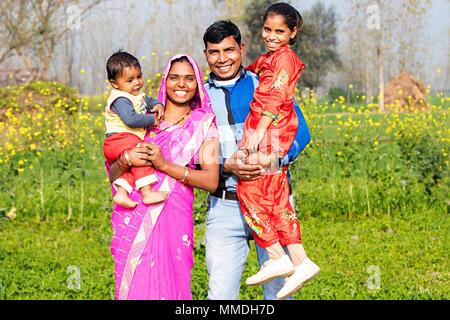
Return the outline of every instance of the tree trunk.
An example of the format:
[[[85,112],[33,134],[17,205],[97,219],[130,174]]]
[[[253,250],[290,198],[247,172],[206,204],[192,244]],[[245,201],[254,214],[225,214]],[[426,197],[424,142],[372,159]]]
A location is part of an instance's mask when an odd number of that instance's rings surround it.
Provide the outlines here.
[[[370,84],[369,80],[370,76],[369,59],[369,53],[370,47],[369,49],[370,44],[368,38],[368,36],[366,40],[365,62],[365,91],[366,97],[365,102],[368,103],[370,102]]]
[[[378,30],[377,39],[377,48],[378,64],[379,86],[379,97],[378,101],[379,109],[382,113],[385,110],[384,105],[384,74],[383,63],[384,59],[383,54],[383,24],[382,15],[381,0],[377,0],[377,3],[379,7],[380,18],[380,29]]]

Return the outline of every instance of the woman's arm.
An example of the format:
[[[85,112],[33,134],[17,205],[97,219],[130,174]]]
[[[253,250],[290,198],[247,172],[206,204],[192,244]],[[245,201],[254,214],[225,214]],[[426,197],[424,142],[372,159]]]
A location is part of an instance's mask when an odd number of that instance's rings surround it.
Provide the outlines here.
[[[219,140],[217,138],[204,141],[199,151],[200,170],[190,170],[190,176],[187,185],[205,190],[209,192],[213,192],[217,189],[219,177],[219,165],[218,160]],[[154,154],[148,157],[152,162],[154,167],[159,170],[164,172],[169,175],[178,180],[182,180],[185,176],[185,167],[173,163],[165,159],[162,154],[158,145],[149,143],[145,144]]]
[[[151,166],[152,164],[150,160],[149,149],[144,146],[140,147],[139,146],[128,150],[128,153],[132,166],[138,167],[143,166]],[[111,164],[109,172],[109,179],[112,183],[117,179],[124,173],[128,171],[129,169],[121,166],[119,161],[115,161],[115,162]]]

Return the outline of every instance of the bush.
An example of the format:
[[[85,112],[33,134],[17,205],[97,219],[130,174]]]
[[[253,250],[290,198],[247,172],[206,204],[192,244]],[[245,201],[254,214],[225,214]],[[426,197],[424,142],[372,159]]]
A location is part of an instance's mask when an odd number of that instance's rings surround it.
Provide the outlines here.
[[[405,129],[398,134],[397,142],[401,152],[400,152],[404,165],[410,170],[412,177],[423,183],[428,194],[431,194],[431,189],[444,179],[448,173],[448,166],[442,151],[444,146],[435,138],[433,138],[428,132],[419,136],[417,133],[409,129]]]
[[[347,95],[349,94],[349,101],[350,103],[354,103],[361,102],[362,98],[361,97],[365,94],[361,92],[357,92],[351,89],[349,93],[347,89],[345,89],[340,87],[333,87],[329,89],[328,94],[327,92],[329,102],[332,103],[337,100],[339,100],[341,96],[342,97],[347,100]]]
[[[56,108],[61,108],[70,113],[76,112],[80,103],[80,98],[77,90],[57,82],[41,81],[36,81],[27,85],[0,87],[0,119],[4,116],[8,110],[14,111],[19,113],[31,111],[35,109],[39,109],[44,112]]]

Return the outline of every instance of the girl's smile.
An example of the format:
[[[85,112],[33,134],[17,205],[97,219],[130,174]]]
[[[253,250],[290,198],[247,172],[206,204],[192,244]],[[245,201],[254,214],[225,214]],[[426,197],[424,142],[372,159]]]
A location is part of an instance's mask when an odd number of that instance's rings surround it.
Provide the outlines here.
[[[289,44],[291,38],[294,38],[297,32],[297,27],[294,28],[294,30],[290,30],[286,24],[283,16],[276,14],[272,14],[267,17],[264,23],[262,30],[262,38],[270,52],[274,52],[279,48]]]

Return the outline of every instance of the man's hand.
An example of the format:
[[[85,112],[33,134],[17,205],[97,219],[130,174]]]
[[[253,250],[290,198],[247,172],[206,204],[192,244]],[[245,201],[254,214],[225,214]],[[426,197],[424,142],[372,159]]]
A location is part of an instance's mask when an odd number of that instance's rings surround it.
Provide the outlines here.
[[[258,151],[254,153],[250,153],[248,157],[246,158],[245,159],[245,163],[248,164],[258,164],[264,168],[265,169],[274,169],[278,168],[278,160],[277,156],[273,153],[269,154]]]
[[[238,151],[224,162],[223,172],[228,173],[235,175],[240,179],[245,180],[253,180],[257,179],[261,176],[264,171],[261,165],[253,164],[246,164],[245,159],[248,154],[244,151]]]

